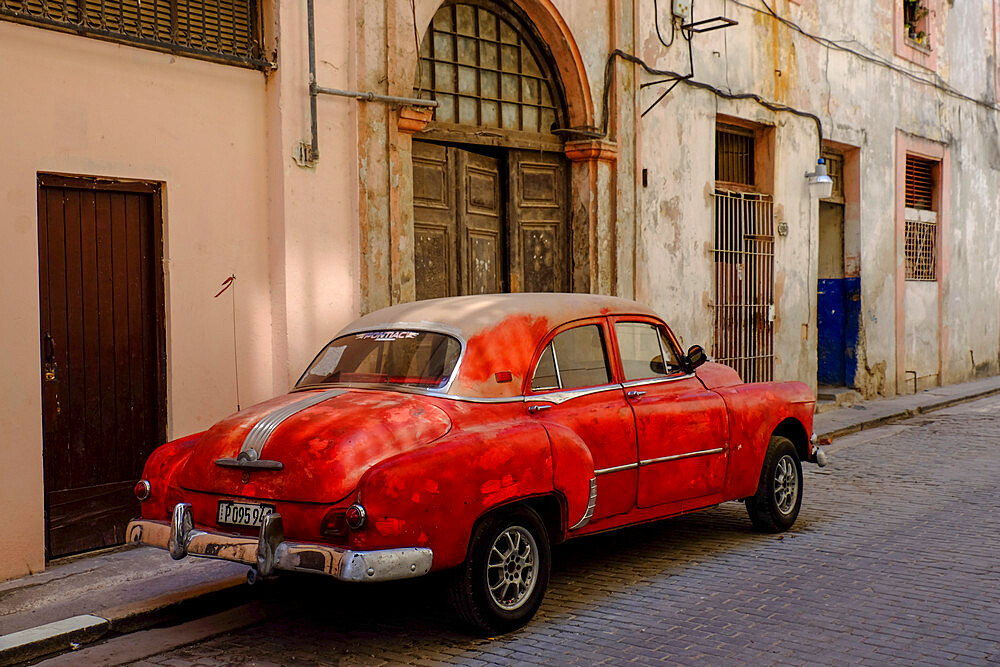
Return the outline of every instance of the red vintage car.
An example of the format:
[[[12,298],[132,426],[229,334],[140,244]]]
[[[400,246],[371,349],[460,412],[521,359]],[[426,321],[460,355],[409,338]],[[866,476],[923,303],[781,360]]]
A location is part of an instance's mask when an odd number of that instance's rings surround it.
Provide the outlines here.
[[[291,392],[233,414],[206,431],[165,444],[151,455],[135,492],[142,502],[142,518],[129,523],[128,540],[167,549],[176,560],[191,555],[248,563],[250,580],[284,570],[319,573],[348,581],[385,581],[451,569],[451,597],[461,616],[477,631],[500,634],[525,624],[540,606],[549,577],[551,545],[571,538],[676,515],[732,500],[744,500],[753,526],[764,531],[788,530],[798,515],[802,493],[801,461],[825,462],[810,433],[815,399],[807,386],[797,382],[744,384],[732,369],[709,361],[698,345],[683,353],[674,334],[655,313],[636,303],[618,298],[573,294],[512,294],[459,297],[398,305],[366,315],[344,329],[315,358]]]

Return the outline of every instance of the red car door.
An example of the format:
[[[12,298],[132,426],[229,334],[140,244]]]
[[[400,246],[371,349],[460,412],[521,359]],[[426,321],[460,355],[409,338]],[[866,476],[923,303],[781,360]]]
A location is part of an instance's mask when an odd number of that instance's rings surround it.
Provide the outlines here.
[[[694,374],[686,373],[678,363],[679,349],[672,335],[662,324],[650,318],[615,318],[613,325],[625,392],[634,414],[638,455],[637,506],[643,508],[710,495],[723,491],[729,450],[728,438],[729,430],[727,409],[720,395],[706,389]]]
[[[537,361],[528,393],[529,406],[546,407],[540,416],[543,424],[564,426],[574,432],[588,447],[593,458],[597,483],[594,510],[591,521],[629,511],[634,507],[637,481],[637,451],[634,419],[620,384],[614,382],[610,361],[607,322],[603,317],[575,322],[556,330],[542,350]]]

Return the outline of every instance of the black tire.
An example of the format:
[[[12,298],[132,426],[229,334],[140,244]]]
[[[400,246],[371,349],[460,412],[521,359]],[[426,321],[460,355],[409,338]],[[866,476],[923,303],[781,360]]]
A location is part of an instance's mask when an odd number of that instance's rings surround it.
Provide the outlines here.
[[[542,602],[549,578],[551,557],[548,534],[543,522],[536,512],[527,507],[518,508],[488,516],[479,523],[473,532],[466,561],[454,574],[449,593],[452,604],[465,624],[476,633],[489,636],[502,634],[522,627],[533,617]]]
[[[782,436],[772,436],[763,463],[757,491],[754,496],[746,499],[745,504],[753,526],[758,531],[771,533],[782,532],[788,529],[794,524],[800,509],[802,496],[802,472],[797,450],[790,440]]]

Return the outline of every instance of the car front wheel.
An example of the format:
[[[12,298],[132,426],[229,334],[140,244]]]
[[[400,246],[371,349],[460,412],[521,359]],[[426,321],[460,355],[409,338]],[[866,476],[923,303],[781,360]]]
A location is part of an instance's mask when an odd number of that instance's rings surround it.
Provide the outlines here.
[[[756,494],[745,501],[748,513],[755,529],[762,532],[781,532],[790,528],[795,522],[801,505],[802,487],[802,471],[796,448],[790,440],[782,436],[772,436],[766,453]]]
[[[502,634],[521,627],[531,619],[541,604],[548,581],[550,568],[550,551],[548,535],[544,524],[536,512],[526,507],[519,507],[509,512],[496,514],[481,521],[473,533],[466,562],[459,568],[451,587],[451,600],[458,613],[471,628],[486,635]]]

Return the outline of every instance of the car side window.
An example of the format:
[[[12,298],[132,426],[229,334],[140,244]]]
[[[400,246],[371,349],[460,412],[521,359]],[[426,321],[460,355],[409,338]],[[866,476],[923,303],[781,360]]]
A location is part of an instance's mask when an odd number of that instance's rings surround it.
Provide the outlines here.
[[[539,360],[534,373],[531,384],[531,390],[536,391],[554,389],[558,389],[560,385],[555,366],[551,341],[545,348]]]
[[[675,354],[664,334],[657,326],[643,322],[616,322],[615,329],[625,380],[627,381],[654,378],[671,375],[679,371],[680,367]]]
[[[583,325],[560,333],[554,337],[541,356],[535,370],[531,384],[532,390],[563,389],[604,385],[610,383],[611,375],[601,327],[597,325]]]

